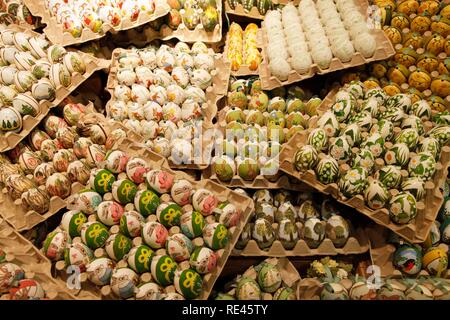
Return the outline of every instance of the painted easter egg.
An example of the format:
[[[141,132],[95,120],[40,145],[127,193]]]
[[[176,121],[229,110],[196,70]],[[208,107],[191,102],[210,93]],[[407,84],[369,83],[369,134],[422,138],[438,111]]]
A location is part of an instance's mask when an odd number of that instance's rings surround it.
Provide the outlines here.
[[[150,222],[146,222],[142,228],[141,233],[143,240],[148,245],[153,249],[158,249],[164,247],[168,236],[168,231],[161,223],[149,221]]]
[[[66,231],[56,229],[48,234],[43,244],[43,248],[42,248],[44,255],[48,258],[53,261],[58,261],[63,259],[64,251],[67,246],[71,244],[71,239],[69,235]]]
[[[194,192],[194,193],[192,197],[192,204],[195,210],[200,212],[205,216],[211,215],[218,204],[218,200],[216,196],[210,191],[206,189],[199,189]]]
[[[306,145],[299,148],[294,157],[294,162],[295,166],[298,171],[305,171],[314,168],[318,161],[318,155],[317,151],[313,146],[309,145]]]
[[[417,145],[419,136],[418,132],[414,129],[412,128],[409,128],[402,130],[402,132],[396,137],[395,142],[398,143],[404,143],[411,149],[415,147]]]
[[[169,255],[173,259],[177,262],[188,260],[193,249],[193,244],[184,234],[178,233],[168,237],[166,241],[166,250]]]
[[[119,224],[121,217],[122,216],[124,212],[124,208],[118,203],[114,201],[102,201],[97,208],[97,216],[100,221],[101,222],[107,226],[110,226]]]
[[[128,203],[132,203],[134,200],[135,196],[137,192],[137,187],[131,180],[125,179],[122,179],[115,181],[112,186],[112,193],[114,200],[124,205]]]
[[[280,205],[275,213],[275,220],[278,224],[281,220],[285,219],[289,219],[294,222],[295,222],[296,217],[297,215],[295,207],[288,200]]]
[[[332,111],[327,111],[321,116],[317,122],[317,126],[325,131],[326,135],[329,137],[335,136],[338,133],[339,129],[339,123],[335,115]]]
[[[360,129],[357,124],[353,123],[354,124],[350,124],[347,126],[345,128],[342,132],[341,137],[343,137],[346,139],[349,146],[352,147],[356,145],[359,145],[361,138],[361,133]]]
[[[410,275],[414,275],[420,272],[422,268],[422,254],[420,250],[416,246],[407,244],[404,244],[399,246],[396,250],[394,254],[394,258],[393,263],[395,267],[399,269],[404,273]]]
[[[438,140],[441,146],[447,145],[450,140],[450,126],[438,126],[431,129],[428,133],[429,137],[436,138],[434,139]]]
[[[157,284],[152,282],[148,282],[146,283],[142,283],[137,286],[137,290],[135,294],[136,301],[137,300],[163,300],[164,296],[164,289]]]
[[[86,271],[86,268],[89,263],[94,257],[94,255],[90,248],[84,244],[79,242],[77,243],[72,243],[65,249],[64,254],[64,258],[66,266],[75,266],[79,267],[81,272]]]
[[[387,151],[386,152],[384,157],[386,164],[391,165],[396,165],[402,167],[408,164],[409,160],[409,150],[408,146],[404,143],[396,143]]]
[[[361,145],[361,149],[365,149],[370,150],[374,157],[376,158],[381,156],[384,152],[384,145],[385,141],[381,134],[377,133],[372,133]]]
[[[203,238],[205,242],[208,247],[214,250],[218,250],[224,248],[228,242],[229,238],[229,233],[227,228],[223,224],[217,223],[212,223],[206,225],[203,230]]]
[[[177,270],[177,264],[170,256],[164,255],[154,256],[151,262],[151,273],[154,280],[159,284],[164,287],[170,285],[174,282],[175,271]]]
[[[375,161],[374,157],[370,150],[366,149],[362,149],[357,152],[357,153],[353,155],[353,157],[351,161],[352,167],[361,167],[365,169],[368,173],[372,173],[373,169],[374,169]]]
[[[219,217],[215,220],[222,224],[226,226],[224,227],[230,228],[234,226],[236,226],[239,221],[241,214],[241,210],[237,208],[234,204],[227,202],[222,202],[217,208],[218,212],[220,212],[216,215]]]
[[[180,218],[182,214],[182,208],[175,203],[173,202],[169,202],[167,203],[163,203],[159,205],[156,211],[156,215],[159,222],[168,228],[179,224]]]
[[[171,191],[171,194],[172,198],[178,205],[183,206],[189,203],[190,203],[190,198],[193,188],[192,184],[189,181],[182,179],[177,181],[173,184]]]
[[[327,220],[325,228],[326,237],[331,240],[336,248],[343,247],[346,243],[349,237],[350,233],[350,227],[347,221],[341,216],[337,215],[333,215]]]
[[[109,232],[106,226],[99,222],[87,222],[82,225],[80,232],[83,243],[93,250],[104,246],[109,236]]]
[[[348,293],[344,286],[339,283],[332,283],[334,282],[330,283],[324,284],[323,289],[320,295],[321,300],[348,300],[349,298]]]
[[[419,147],[418,149],[419,153],[430,153],[435,159],[439,157],[440,149],[440,145],[438,140],[434,138],[430,137],[425,138],[419,142]]]
[[[386,119],[379,119],[377,123],[373,124],[370,130],[370,134],[377,133],[378,133],[387,141],[391,140],[394,134],[394,126],[392,122]]]
[[[320,182],[327,184],[335,182],[338,178],[339,174],[339,167],[337,161],[333,158],[329,156],[325,156],[324,158],[319,161],[315,169],[315,172]]]
[[[387,189],[384,184],[377,180],[373,180],[369,182],[367,187],[364,193],[364,198],[368,206],[372,209],[378,209],[383,208],[389,199],[389,194]]]
[[[116,233],[118,234],[114,234],[110,235],[105,244],[105,248],[108,255],[112,260],[117,261],[121,260],[131,249],[132,245],[132,241],[128,238],[120,233]]]
[[[79,191],[77,195],[74,197],[74,205],[81,211],[85,214],[88,215],[96,213],[96,211],[99,205],[102,201],[102,197],[100,194],[89,189],[84,189],[80,191]]]
[[[325,230],[324,223],[317,218],[308,218],[310,219],[306,220],[302,232],[303,230],[303,238],[304,240],[310,248],[317,248],[322,242],[325,237]]]
[[[257,280],[260,287],[262,291],[270,293],[274,292],[281,286],[282,282],[281,274],[277,266],[269,263],[263,263],[259,270]]]
[[[423,266],[430,274],[430,275],[439,277],[443,275],[447,269],[448,265],[448,257],[446,252],[442,249],[434,247],[429,249],[424,253],[422,261]]]
[[[260,300],[261,298],[261,290],[257,282],[251,278],[246,276],[243,276],[239,281],[237,284],[236,291],[236,298],[239,300]]]
[[[137,274],[133,270],[129,268],[115,268],[112,273],[111,278],[110,286],[114,294],[123,299],[127,299],[131,297],[135,294],[136,286],[139,282],[139,278]]]
[[[146,177],[146,181],[149,187],[161,194],[164,193],[168,193],[170,190],[174,182],[174,176],[171,174],[165,171],[159,170],[152,170],[147,173]]]
[[[65,231],[69,233],[70,237],[74,238],[75,237],[80,236],[81,227],[87,220],[86,216],[80,211],[74,210],[70,210],[72,211],[67,211],[63,216],[61,220],[61,226]]]
[[[129,157],[123,152],[119,150],[115,150],[108,153],[105,158],[105,168],[113,173],[120,173],[125,171],[126,170],[126,166],[129,159]]]
[[[192,269],[187,269],[183,270],[179,270],[175,272],[174,281],[175,287],[177,292],[181,294],[188,299],[194,299],[199,296],[202,290],[203,280],[199,273]]]
[[[156,211],[160,204],[160,199],[157,194],[152,191],[148,190],[141,190],[136,193],[136,194],[134,198],[134,205],[138,212],[145,217],[146,217],[157,212]]]
[[[413,219],[414,219],[417,213],[416,200],[413,195],[407,192],[401,192],[396,195],[392,197],[389,203],[389,214],[391,219],[396,223],[401,224],[405,224],[409,223]]]
[[[382,183],[389,189],[393,189],[397,188],[400,184],[402,180],[401,169],[400,167],[391,165],[388,165],[383,167],[375,173],[375,178],[379,180]]]
[[[408,172],[411,177],[418,177],[424,180],[428,180],[432,178],[436,170],[435,165],[436,167],[436,162],[434,158],[430,153],[426,152],[421,152],[414,156],[410,161],[408,167]]]
[[[236,167],[234,161],[229,157],[225,155],[222,155],[222,156],[215,159],[213,164],[213,168],[214,172],[219,179],[220,180],[226,182],[231,180],[236,173]]]
[[[151,248],[145,245],[141,245],[132,248],[127,255],[127,261],[129,266],[135,271],[139,274],[146,272],[151,272],[151,262],[155,254]]]
[[[408,178],[402,182],[401,186],[401,190],[407,192],[411,193],[416,199],[418,201],[420,201],[425,195],[424,182],[421,178],[417,177],[410,177]]]
[[[342,160],[344,161],[348,160],[349,157],[351,153],[351,147],[348,142],[346,136],[340,136],[336,138],[335,138],[331,145],[330,146],[329,151],[329,155],[331,155],[334,159],[338,161]]]
[[[262,249],[269,248],[272,244],[275,239],[275,233],[272,226],[268,220],[261,218],[256,220],[253,229],[252,234],[252,238],[257,242],[258,246]]]
[[[196,247],[192,253],[189,261],[192,268],[194,268],[198,273],[203,274],[210,273],[215,269],[217,262],[217,256],[214,251],[208,248],[204,247]]]
[[[296,225],[292,220],[288,219],[282,219],[279,224],[277,232],[277,238],[281,243],[286,250],[290,250],[294,248],[297,243],[299,239],[299,235],[297,226]]]
[[[128,211],[124,212],[120,218],[120,232],[124,234],[125,236],[134,238],[135,237],[139,236],[141,232],[141,226],[144,222],[144,220],[143,216],[136,211],[132,210],[134,211]]]
[[[318,151],[321,152],[319,151],[325,150],[328,144],[328,139],[325,130],[320,128],[315,128],[317,129],[312,130],[310,134],[308,136],[308,144],[312,146]]]

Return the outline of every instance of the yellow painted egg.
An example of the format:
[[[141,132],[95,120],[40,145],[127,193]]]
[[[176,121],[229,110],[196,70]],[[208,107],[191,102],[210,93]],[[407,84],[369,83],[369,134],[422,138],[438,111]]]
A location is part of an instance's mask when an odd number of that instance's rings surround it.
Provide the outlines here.
[[[434,0],[422,0],[418,8],[417,12],[420,14],[427,12],[431,15],[435,15],[439,12],[440,8],[440,1]]]
[[[410,75],[410,71],[403,65],[397,63],[397,64],[389,69],[388,73],[388,77],[391,81],[396,83],[400,85],[407,82]]]
[[[430,73],[438,68],[439,62],[439,61],[435,55],[431,53],[427,52],[418,57],[417,62],[417,67],[421,68],[425,70]]]
[[[396,83],[389,81],[385,86],[384,84],[383,89],[389,96],[393,96],[397,94],[401,93],[401,89],[399,85]]]
[[[438,72],[441,74],[449,74],[450,70],[450,57],[448,57],[444,60],[439,62],[438,68]]]
[[[415,0],[406,0],[402,1],[397,1],[399,2],[397,6],[397,12],[400,12],[405,14],[409,16],[410,14],[415,13],[416,13],[419,7],[419,1]]]
[[[409,87],[407,91],[408,94],[410,94],[412,104],[423,99],[423,93],[417,89],[413,87]]]
[[[384,28],[384,31],[386,35],[390,40],[393,45],[394,45],[398,44],[402,42],[402,34],[400,30],[398,28],[390,26],[388,26]]]
[[[415,16],[411,21],[410,26],[411,31],[416,32],[418,32],[422,34],[430,29],[430,26],[432,22],[430,15],[426,13]]]
[[[424,43],[424,39],[422,35],[420,33],[416,32],[409,32],[405,37],[403,44],[406,47],[411,47],[416,50],[419,48],[423,47]]]
[[[447,107],[446,105],[447,105],[446,101],[440,97],[435,95],[431,95],[427,100],[427,101],[430,105],[432,109],[433,110],[437,110],[435,111],[441,112],[445,111]]]
[[[408,16],[403,13],[398,13],[394,14],[391,20],[391,26],[395,27],[401,30],[405,28],[409,28],[410,24],[410,22]]]
[[[402,47],[402,48],[398,50],[394,56],[394,60],[398,63],[405,66],[405,67],[409,67],[415,64],[418,58],[418,55],[415,50],[409,47]]]
[[[433,33],[436,33],[442,35],[445,39],[450,33],[450,20],[441,16],[437,16],[431,24],[430,28]]]
[[[449,95],[450,95],[450,78],[448,75],[444,74],[440,75],[431,82],[431,91],[435,94],[443,98],[444,98]]]
[[[429,73],[422,69],[419,68],[412,72],[408,78],[408,82],[410,86],[414,87],[419,90],[423,91],[429,88],[431,83],[431,77]]]
[[[439,53],[443,52],[445,48],[446,42],[445,38],[441,35],[437,34],[433,34],[427,41],[425,45],[425,50],[437,56]]]
[[[447,19],[450,19],[450,4],[445,4],[441,9],[440,13],[439,14]]]
[[[370,72],[370,75],[377,78],[381,78],[385,76],[389,68],[387,63],[385,62],[387,61],[381,61],[373,63],[372,63],[369,68]]]

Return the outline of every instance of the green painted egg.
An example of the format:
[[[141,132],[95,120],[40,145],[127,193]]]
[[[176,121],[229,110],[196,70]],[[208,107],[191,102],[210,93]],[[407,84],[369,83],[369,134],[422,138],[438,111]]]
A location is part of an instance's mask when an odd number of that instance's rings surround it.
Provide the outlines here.
[[[413,157],[410,161],[408,167],[408,172],[411,177],[418,177],[426,181],[432,178],[436,170],[436,162],[432,154],[425,152],[421,152]]]
[[[445,196],[444,201],[440,209],[439,214],[440,219],[443,220],[448,219],[446,218],[450,217],[450,196]]]
[[[424,182],[421,178],[415,177],[410,177],[408,178],[402,182],[401,186],[401,190],[407,192],[411,193],[416,199],[418,201],[420,201],[425,195]]]
[[[258,283],[260,287],[263,292],[272,293],[276,291],[281,285],[282,281],[281,274],[277,266],[269,263],[263,263],[262,265],[258,266],[259,270],[257,278]]]
[[[156,211],[156,214],[158,221],[166,227],[169,228],[176,225],[179,225],[180,220],[182,213],[182,209],[180,206],[173,202],[169,202],[167,203],[163,203],[159,205]]]
[[[376,158],[381,156],[384,152],[384,145],[385,141],[381,134],[377,133],[372,133],[361,145],[361,149],[365,149],[370,151],[373,155]]]
[[[108,255],[112,260],[117,261],[121,260],[131,249],[132,245],[132,241],[128,238],[120,233],[116,233],[118,234],[113,234],[106,240],[105,247],[106,251]]]
[[[135,195],[134,200],[134,204],[137,209],[137,210],[142,216],[146,217],[152,214],[155,214],[157,209],[160,204],[160,200],[157,194],[152,191],[148,190],[139,190]]]
[[[371,134],[378,133],[387,141],[391,140],[394,134],[394,126],[392,122],[388,120],[384,119],[379,119],[378,122],[372,125],[370,131]]]
[[[333,183],[334,182],[338,179],[339,173],[339,167],[337,161],[333,158],[329,156],[325,156],[324,158],[320,160],[315,169],[315,172],[319,181],[325,184]]]
[[[228,105],[231,107],[236,107],[242,109],[246,109],[248,103],[248,99],[245,93],[241,91],[231,91],[233,92],[229,92],[227,97]]]
[[[336,117],[336,119],[340,122],[345,122],[345,121],[353,111],[352,104],[347,100],[342,100],[332,104],[334,105],[330,108]]]
[[[325,223],[320,220],[317,218],[310,218],[304,223],[303,230],[303,238],[307,245],[311,248],[316,248],[321,244],[325,237]]]
[[[91,188],[100,194],[104,194],[108,192],[111,192],[113,184],[116,180],[115,176],[109,170],[103,169],[97,169],[93,171],[92,170],[89,181],[90,188]]]
[[[380,116],[382,120],[383,119],[388,120],[392,122],[394,126],[399,126],[403,120],[406,116],[406,115],[402,108],[398,107],[389,107],[391,108],[387,108]]]
[[[129,252],[127,256],[127,261],[129,266],[135,271],[140,274],[151,271],[151,264],[152,260],[155,255],[154,251],[149,247],[145,245],[141,245],[132,248]]]
[[[239,300],[260,300],[261,298],[261,290],[257,282],[251,278],[244,276],[239,280],[239,281],[236,288],[236,298]]]
[[[416,130],[419,135],[423,135],[424,131],[424,128],[422,122],[419,118],[414,115],[409,115],[403,119],[401,126],[402,129],[406,129],[410,128]]]
[[[203,238],[205,242],[208,247],[214,250],[218,250],[223,248],[227,245],[229,238],[229,233],[227,228],[223,224],[217,223],[212,223],[206,225],[203,230]]]
[[[393,189],[397,188],[400,184],[402,180],[401,169],[400,167],[392,165],[387,165],[379,169],[375,174],[375,178],[379,180],[382,183],[389,189]]]
[[[441,125],[450,125],[450,112],[446,111],[442,112],[441,112],[435,115],[434,114],[433,120],[436,124]]]
[[[103,224],[99,222],[87,222],[82,225],[80,232],[82,241],[90,248],[94,250],[104,246],[109,236],[109,232],[107,227]]]
[[[202,235],[202,231],[205,225],[205,221],[203,215],[200,213],[196,211],[191,211],[193,212],[188,212],[184,214],[180,217],[180,227],[183,234],[192,239],[198,237]]]
[[[386,151],[384,158],[385,159],[385,163],[389,165],[396,165],[402,167],[408,164],[409,160],[409,154],[410,154],[408,146],[404,143],[397,143],[393,145],[393,147]]]
[[[134,211],[126,211],[120,218],[120,232],[124,234],[125,236],[134,238],[135,237],[139,236],[141,231],[141,227],[144,222],[144,220],[143,216],[136,211],[132,210]]]
[[[335,160],[340,161],[340,160],[347,161],[349,158],[351,154],[351,147],[348,142],[347,140],[347,136],[340,136],[336,138],[332,142],[329,149],[329,155],[331,155]]]
[[[325,131],[326,135],[329,137],[335,136],[338,134],[339,130],[339,123],[335,115],[332,111],[327,111],[321,116],[317,122],[317,126]]]
[[[343,131],[342,130],[341,136],[346,138],[347,141],[349,146],[351,147],[359,145],[359,144],[361,140],[361,131],[358,125],[354,123],[347,125]]]
[[[318,151],[322,151],[326,149],[328,144],[328,138],[324,129],[318,128],[316,128],[311,131],[308,137],[308,144],[312,146]]]
[[[414,129],[410,128],[409,128],[402,130],[402,131],[395,139],[395,143],[405,143],[411,151],[416,145],[417,145],[419,136],[418,132]]]
[[[348,86],[347,91],[351,94],[352,94],[355,99],[363,99],[364,97],[364,86],[362,82],[360,81],[351,81]]]
[[[175,272],[177,269],[177,264],[170,256],[166,255],[159,255],[153,257],[151,261],[151,273],[154,280],[159,284],[164,287],[165,287],[174,283]]]
[[[417,213],[416,200],[414,196],[407,192],[403,192],[403,191],[392,197],[389,203],[389,214],[392,221],[398,224],[405,224],[409,223],[413,219],[414,219]]]
[[[288,100],[287,103],[287,113],[298,112],[304,113],[305,111],[305,106],[303,102],[299,99],[297,98],[293,98],[295,99]]]
[[[414,275],[420,272],[422,268],[422,254],[420,250],[416,246],[407,244],[404,244],[399,246],[396,250],[394,254],[393,263],[395,267],[399,269],[404,273],[410,275]]]
[[[211,272],[215,269],[217,262],[218,258],[214,251],[206,247],[196,247],[192,253],[189,261],[192,268],[194,268],[198,273],[202,274],[206,274]]]
[[[86,216],[83,213],[76,210],[70,210],[72,211],[67,211],[63,216],[61,222],[61,226],[65,231],[69,233],[70,237],[74,238],[75,237],[80,236],[80,232],[82,224],[86,222],[87,220]]]
[[[432,129],[428,132],[429,136],[438,140],[441,146],[441,147],[448,144],[450,140],[450,126],[446,125],[447,126],[439,126]]]
[[[174,280],[174,284],[176,289],[178,293],[182,294],[185,298],[189,299],[193,299],[197,298],[200,294],[202,290],[203,282],[201,275],[192,269],[186,269],[184,270],[179,270],[175,272]]]
[[[372,209],[379,209],[384,207],[389,199],[389,194],[387,189],[384,184],[377,180],[372,180],[368,185],[364,193],[364,198],[368,206]]]
[[[355,114],[349,117],[348,121],[347,121],[349,124],[354,123],[358,125],[360,127],[361,131],[368,131],[372,124],[372,118],[373,120],[371,113],[367,111],[362,111],[360,112]]]
[[[94,255],[90,248],[82,243],[71,243],[65,250],[64,255],[64,259],[67,266],[75,266],[79,267],[81,272],[86,271],[86,268],[93,259]]]
[[[43,248],[42,248],[44,255],[48,258],[53,261],[57,261],[62,260],[64,255],[64,251],[67,246],[71,244],[71,239],[69,235],[65,230],[56,229],[49,233],[46,238],[43,244]]]
[[[260,218],[255,221],[252,233],[252,238],[257,242],[258,246],[262,249],[269,248],[275,240],[275,233],[272,226],[269,221],[263,218]]]
[[[226,112],[225,119],[226,122],[229,123],[233,121],[238,121],[236,122],[244,123],[246,118],[243,111],[239,108],[237,107],[232,107]]]
[[[406,94],[400,93],[388,98],[385,104],[385,105],[387,109],[398,108],[407,113],[411,106],[411,100],[410,96]],[[393,121],[394,123],[397,121]]]
[[[439,158],[440,150],[440,145],[438,140],[434,138],[430,137],[425,137],[419,144],[418,151],[421,153],[430,153],[435,159]]]
[[[280,288],[275,292],[273,296],[273,300],[297,300],[297,298],[296,294],[294,290],[288,287],[284,287]]]
[[[355,167],[347,171],[344,175],[340,177],[338,184],[340,191],[343,195],[350,198],[358,194],[360,194],[364,191],[367,184],[367,179],[368,175],[366,170],[361,167]]]
[[[309,170],[314,168],[318,161],[318,154],[316,150],[313,146],[309,145],[306,145],[299,148],[294,157],[294,164],[296,169],[301,172]]]
[[[214,172],[219,179],[219,180],[224,181],[226,182],[231,180],[236,173],[236,167],[234,161],[229,157],[225,155],[221,155],[223,156],[218,157],[214,160],[213,167]]]
[[[260,169],[258,164],[256,160],[249,158],[244,158],[240,159],[237,159],[237,171],[240,177],[245,180],[250,181],[254,180],[260,173]]]
[[[128,203],[132,203],[138,190],[136,184],[130,180],[128,179],[122,179],[115,181],[112,186],[112,193],[114,200],[124,205]]]

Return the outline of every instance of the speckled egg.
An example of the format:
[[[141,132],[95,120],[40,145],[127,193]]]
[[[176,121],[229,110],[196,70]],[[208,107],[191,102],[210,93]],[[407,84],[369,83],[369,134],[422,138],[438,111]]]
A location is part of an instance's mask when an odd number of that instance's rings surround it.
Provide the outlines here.
[[[141,232],[142,237],[145,243],[153,249],[158,249],[164,247],[166,240],[168,236],[168,231],[161,223],[152,221],[154,222],[148,222],[143,225]]]
[[[160,204],[160,200],[157,194],[156,195],[153,191],[147,190],[141,190],[136,193],[136,194],[134,198],[134,205],[138,212],[145,217],[146,217],[152,214],[155,214],[157,209]]]
[[[80,236],[81,227],[87,220],[86,216],[80,211],[75,210],[72,210],[65,212],[61,220],[61,227],[73,238],[79,236]]]
[[[304,240],[310,248],[317,248],[322,242],[325,237],[325,230],[324,223],[317,218],[309,218],[309,219],[305,221],[302,232],[302,235]]]
[[[392,197],[389,203],[389,210],[390,218],[396,223],[401,224],[405,224],[409,223],[413,219],[414,219],[417,213],[416,200],[414,196],[407,192],[399,192],[398,194]]]
[[[422,152],[411,158],[408,167],[408,172],[411,177],[418,177],[424,180],[428,180],[432,178],[436,170],[436,162],[431,154],[427,152]]]
[[[67,232],[60,229],[56,229],[49,233],[46,238],[43,244],[43,248],[42,248],[44,255],[48,258],[53,261],[58,261],[63,259],[64,251],[67,246],[71,244],[71,238]]]
[[[338,164],[336,160],[330,156],[326,156],[320,160],[317,165],[315,169],[315,172],[319,181],[325,184],[333,183],[334,182],[338,179],[339,173],[339,168]]]

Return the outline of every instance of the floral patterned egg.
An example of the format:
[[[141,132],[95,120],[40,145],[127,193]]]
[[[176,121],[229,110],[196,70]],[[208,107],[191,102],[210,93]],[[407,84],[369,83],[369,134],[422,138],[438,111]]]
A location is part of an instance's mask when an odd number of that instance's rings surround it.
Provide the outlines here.
[[[339,128],[339,123],[335,115],[332,111],[326,111],[320,118],[317,122],[318,127],[323,129],[328,137],[331,137],[337,135]]]
[[[400,184],[402,180],[402,176],[400,171],[401,169],[400,167],[392,165],[388,165],[383,167],[375,173],[375,178],[377,179],[382,183],[389,189],[393,189],[397,188]]]
[[[347,141],[349,146],[352,147],[356,145],[359,145],[361,138],[361,133],[360,129],[357,124],[353,123],[348,125],[347,125],[343,131],[342,130],[341,136],[346,138]]]
[[[146,222],[142,228],[141,233],[144,242],[148,245],[153,249],[158,249],[164,247],[166,240],[168,236],[168,231],[162,224],[158,222],[150,221],[151,222]]]
[[[335,182],[338,178],[339,174],[339,168],[338,164],[336,160],[330,156],[325,156],[324,158],[320,160],[315,169],[315,172],[320,182],[327,184]]]
[[[294,162],[295,166],[298,171],[305,171],[314,168],[318,161],[318,154],[316,150],[313,146],[309,145],[306,145],[299,148],[294,157]]]
[[[338,161],[342,160],[344,161],[348,160],[349,157],[351,153],[351,147],[348,142],[347,140],[347,136],[339,136],[331,143],[329,151],[329,155],[331,155],[334,159]]]
[[[288,200],[280,205],[278,209],[275,213],[275,220],[278,224],[282,220],[287,218],[294,222],[295,222],[296,217],[297,215],[295,207]]]
[[[368,175],[366,170],[361,167],[354,167],[345,173],[345,175],[341,176],[339,180],[338,185],[340,192],[345,196],[349,198],[358,194],[361,194],[365,188],[367,183],[367,179]]]
[[[48,258],[53,261],[58,261],[63,259],[64,252],[65,248],[71,244],[71,238],[67,232],[59,229],[55,229],[55,230],[49,233],[46,238],[43,244],[43,248],[42,248],[44,255]]]
[[[402,120],[401,127],[402,129],[406,129],[410,128],[416,130],[419,135],[423,135],[424,131],[424,128],[422,122],[419,118],[414,115],[409,115]]]
[[[358,125],[360,127],[361,131],[366,131],[370,128],[372,124],[372,120],[373,120],[370,112],[366,111],[362,111],[358,113],[357,113],[352,116],[349,117],[348,123],[354,123]]]
[[[141,190],[136,193],[136,194],[134,198],[134,204],[139,213],[145,217],[151,214],[155,214],[157,209],[160,204],[160,200],[158,196],[153,192],[149,190]]]
[[[214,251],[208,248],[204,247],[196,247],[192,253],[189,261],[192,268],[194,268],[198,273],[203,274],[210,273],[215,269],[217,262],[217,256]]]
[[[450,140],[450,126],[437,126],[429,131],[428,134],[429,136],[438,140],[441,146],[447,145]]]
[[[430,153],[435,159],[439,157],[440,151],[440,145],[438,140],[434,138],[430,137],[426,137],[421,141],[419,142],[419,146],[418,151],[421,153]]]
[[[411,177],[418,177],[424,180],[428,180],[432,178],[435,172],[436,168],[436,162],[431,154],[427,152],[421,152],[413,157],[410,161],[408,168],[408,172]]]
[[[109,236],[109,232],[106,226],[100,222],[87,222],[82,225],[80,232],[82,241],[90,248],[94,250],[104,246]]]
[[[173,202],[166,202],[168,203],[163,203],[159,205],[156,211],[156,215],[158,219],[158,221],[166,227],[169,228],[175,225],[178,225],[182,214],[182,210],[180,206]]]
[[[448,257],[446,252],[442,249],[435,247],[429,249],[424,253],[422,261],[423,267],[427,270],[430,275],[439,277],[444,275],[448,267]]]
[[[25,150],[19,157],[18,161],[21,168],[25,173],[29,173],[34,172],[37,167],[42,163],[42,161],[37,153],[31,151]]]
[[[156,62],[158,67],[163,69],[168,72],[171,72],[173,69],[176,61],[174,55],[173,57],[172,53],[167,50],[163,50],[159,49],[156,53]]]
[[[370,97],[362,103],[361,110],[362,111],[366,111],[371,113],[372,117],[374,117],[374,118],[378,116],[379,108],[380,105],[378,100],[374,97]]]
[[[90,248],[82,243],[72,243],[65,249],[64,253],[64,257],[66,266],[75,266],[79,267],[80,271],[82,272],[86,271],[86,267],[89,263],[94,257],[94,255]]]
[[[367,170],[368,173],[372,173],[374,167],[375,161],[374,157],[371,151],[367,149],[362,149],[357,152],[357,153],[353,155],[352,162],[351,160],[352,167],[361,167]]]
[[[182,233],[178,233],[168,237],[166,241],[166,250],[169,256],[177,262],[188,260],[193,250],[193,245],[189,238]]]
[[[424,182],[421,178],[415,177],[411,177],[409,178],[408,178],[402,182],[401,187],[402,191],[409,192],[419,201],[425,196]]]
[[[389,98],[388,98],[385,105],[387,109],[394,108],[400,108],[404,111],[406,112],[410,109],[411,105],[411,99],[409,95],[405,94],[397,94],[393,96]]]
[[[381,134],[377,133],[372,133],[361,145],[361,149],[365,149],[369,150],[373,154],[374,158],[380,157],[383,154],[384,150],[384,145],[385,141]]]
[[[243,276],[239,281],[237,284],[236,291],[236,298],[239,300],[260,300],[261,298],[261,290],[257,282],[251,278],[246,276]]]
[[[375,210],[378,209],[383,208],[389,199],[389,194],[387,189],[384,184],[377,180],[373,180],[368,183],[366,190],[365,188],[364,197],[366,203],[370,208]]]
[[[61,220],[61,227],[73,238],[79,236],[80,236],[81,227],[87,220],[86,216],[80,211],[75,210],[72,210],[65,212]]]
[[[282,279],[280,271],[277,266],[269,263],[263,262],[256,268],[259,269],[257,278],[259,286],[263,292],[273,293],[280,287],[282,283]]]
[[[373,124],[370,130],[370,134],[378,133],[387,141],[391,140],[394,134],[394,126],[392,122],[388,120],[384,119],[380,119],[377,123]]]
[[[286,250],[290,250],[294,248],[294,247],[297,243],[299,236],[298,229],[296,225],[292,220],[288,219],[282,219],[279,224],[277,232],[277,239],[281,242],[283,246]]]
[[[305,221],[305,223],[303,227],[303,238],[304,240],[310,248],[317,248],[322,242],[325,237],[325,229],[324,224],[320,219],[316,218],[309,218],[309,219]]]
[[[146,283],[142,283],[137,286],[137,290],[135,294],[136,301],[137,300],[163,300],[164,296],[164,289],[157,284],[152,282],[148,282]]]
[[[0,290],[4,291],[19,284],[19,281],[25,277],[25,271],[19,266],[13,263],[8,263],[0,264]]]
[[[212,82],[212,78],[210,73],[207,71],[203,69],[194,69],[190,75],[190,83],[194,86],[198,87],[203,90],[205,90],[210,86]]]
[[[149,187],[151,188],[160,194],[169,192],[174,182],[174,176],[168,172],[160,170],[152,170],[147,173],[146,177],[146,181]]]
[[[315,128],[317,129],[312,130],[309,135],[308,138],[308,144],[312,146],[318,151],[321,152],[319,151],[325,150],[328,144],[328,139],[325,130],[324,130],[320,128]]]
[[[413,219],[414,219],[417,213],[416,200],[414,196],[407,192],[403,192],[403,191],[392,197],[389,203],[390,205],[389,211],[390,217],[395,223],[401,224],[405,224],[409,223]]]
[[[333,215],[327,220],[325,228],[326,236],[329,239],[333,242],[334,246],[338,248],[344,246],[348,239],[350,234],[350,227],[347,221],[341,216],[337,215]]]
[[[114,294],[120,298],[125,299],[132,297],[135,293],[137,285],[139,281],[139,277],[132,269],[128,268],[115,268],[112,272],[110,284],[112,290]]]
[[[206,224],[203,230],[203,238],[206,245],[210,248],[214,250],[218,250],[224,248],[228,242],[229,238],[229,233],[227,228],[223,224],[217,223]]]
[[[152,258],[151,264],[151,273],[154,280],[159,284],[164,287],[170,285],[174,282],[175,271],[177,270],[177,264],[170,256],[164,255],[159,255]]]
[[[130,250],[126,257],[129,266],[135,271],[140,274],[146,272],[150,272],[151,268],[151,262],[155,254],[151,248],[145,245],[139,245],[141,246],[134,247]]]
[[[123,215],[124,211],[123,207],[118,203],[113,201],[102,201],[97,208],[97,216],[100,221],[104,224],[108,226],[119,224],[122,215]]]
[[[402,167],[408,164],[409,160],[409,150],[408,146],[404,143],[396,143],[386,152],[384,157],[386,164],[393,165],[401,166]]]
[[[46,188],[50,195],[52,196],[56,196],[61,198],[65,198],[69,196],[71,192],[71,183],[69,179],[64,174],[60,173],[54,173],[47,179],[46,184]]]
[[[393,263],[395,267],[399,269],[404,273],[410,275],[414,275],[420,272],[422,268],[422,254],[420,250],[416,246],[407,244],[402,244],[395,250],[394,256]]]
[[[258,246],[262,249],[269,248],[275,240],[275,232],[270,222],[263,218],[258,218],[255,222],[252,233],[252,238],[257,242]]]
[[[398,143],[404,143],[409,147],[407,148],[412,149],[417,145],[419,136],[418,132],[414,129],[412,128],[409,128],[402,130],[402,132],[396,137],[395,142]]]
[[[340,100],[333,104],[334,105],[330,108],[336,117],[336,119],[340,122],[344,122],[353,111],[352,104],[347,100]]]

